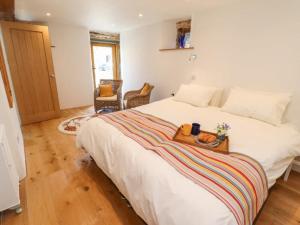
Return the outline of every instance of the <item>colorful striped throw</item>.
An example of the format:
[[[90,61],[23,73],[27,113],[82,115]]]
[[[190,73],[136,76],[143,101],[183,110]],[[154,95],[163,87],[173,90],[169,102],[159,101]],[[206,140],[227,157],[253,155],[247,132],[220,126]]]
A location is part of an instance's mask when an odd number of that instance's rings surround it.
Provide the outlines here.
[[[225,155],[185,144],[179,143],[172,140],[178,128],[171,123],[151,115],[146,114],[133,110],[127,110],[99,116],[102,119],[115,127],[125,135],[134,140],[146,149],[154,151],[176,169],[183,175],[192,180],[197,184],[211,193],[224,203],[230,210],[236,219],[238,225],[248,225],[252,224],[267,197],[268,193],[267,179],[263,170],[259,163],[247,156],[236,153],[232,153]]]

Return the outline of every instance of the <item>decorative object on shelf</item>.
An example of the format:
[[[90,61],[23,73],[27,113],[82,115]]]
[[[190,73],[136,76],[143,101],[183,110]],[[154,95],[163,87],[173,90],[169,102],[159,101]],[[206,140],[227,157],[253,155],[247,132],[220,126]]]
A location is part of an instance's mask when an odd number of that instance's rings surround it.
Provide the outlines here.
[[[179,48],[184,48],[185,46],[184,39],[185,41],[185,35],[184,34],[180,34],[178,37],[178,44]]]
[[[190,31],[189,33],[186,33],[185,35],[184,44],[184,48],[188,48],[191,47],[190,39],[191,35]]]
[[[187,19],[187,20],[178,21],[176,24],[177,33],[176,36],[176,47],[170,48],[162,48],[158,50],[160,51],[181,50],[189,50],[194,49],[191,45],[191,19]],[[173,44],[173,39],[172,42]]]
[[[176,23],[177,32],[177,36],[176,47],[179,48],[189,48],[190,46],[190,41],[191,23],[191,19],[188,20],[180,21]],[[187,47],[186,45],[187,43]]]
[[[189,48],[173,48],[159,49],[159,51],[168,51],[181,50],[192,50],[195,48],[191,47]]]
[[[221,123],[223,124],[218,124],[217,129],[216,127],[218,139],[222,141],[224,141],[227,135],[229,129],[231,129],[231,127],[226,123]]]

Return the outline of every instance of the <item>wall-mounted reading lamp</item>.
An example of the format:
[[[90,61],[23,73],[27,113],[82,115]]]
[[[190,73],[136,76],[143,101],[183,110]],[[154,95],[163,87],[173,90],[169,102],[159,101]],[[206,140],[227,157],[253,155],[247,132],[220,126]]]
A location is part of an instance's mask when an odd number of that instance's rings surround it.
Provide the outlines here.
[[[195,54],[191,54],[188,60],[189,64],[190,63],[194,62],[197,58],[197,55]]]

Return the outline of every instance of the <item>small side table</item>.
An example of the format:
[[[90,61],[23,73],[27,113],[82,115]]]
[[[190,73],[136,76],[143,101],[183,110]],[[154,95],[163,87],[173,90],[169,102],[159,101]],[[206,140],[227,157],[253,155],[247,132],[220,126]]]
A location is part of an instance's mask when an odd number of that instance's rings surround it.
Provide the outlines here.
[[[289,166],[286,171],[284,176],[284,180],[285,182],[287,181],[293,166],[294,165],[300,166],[300,156],[298,156],[298,158],[297,156]]]

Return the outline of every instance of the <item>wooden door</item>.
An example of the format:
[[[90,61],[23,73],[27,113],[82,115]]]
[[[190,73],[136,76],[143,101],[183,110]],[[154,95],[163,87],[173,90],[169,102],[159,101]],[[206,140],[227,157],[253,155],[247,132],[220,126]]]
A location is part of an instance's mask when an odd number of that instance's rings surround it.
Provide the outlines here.
[[[9,66],[11,71],[12,79],[18,107],[21,119],[23,125],[35,122],[38,122],[58,117],[60,112],[55,78],[48,30],[46,26],[33,25],[29,24],[12,22],[1,22],[5,45],[8,57]]]

